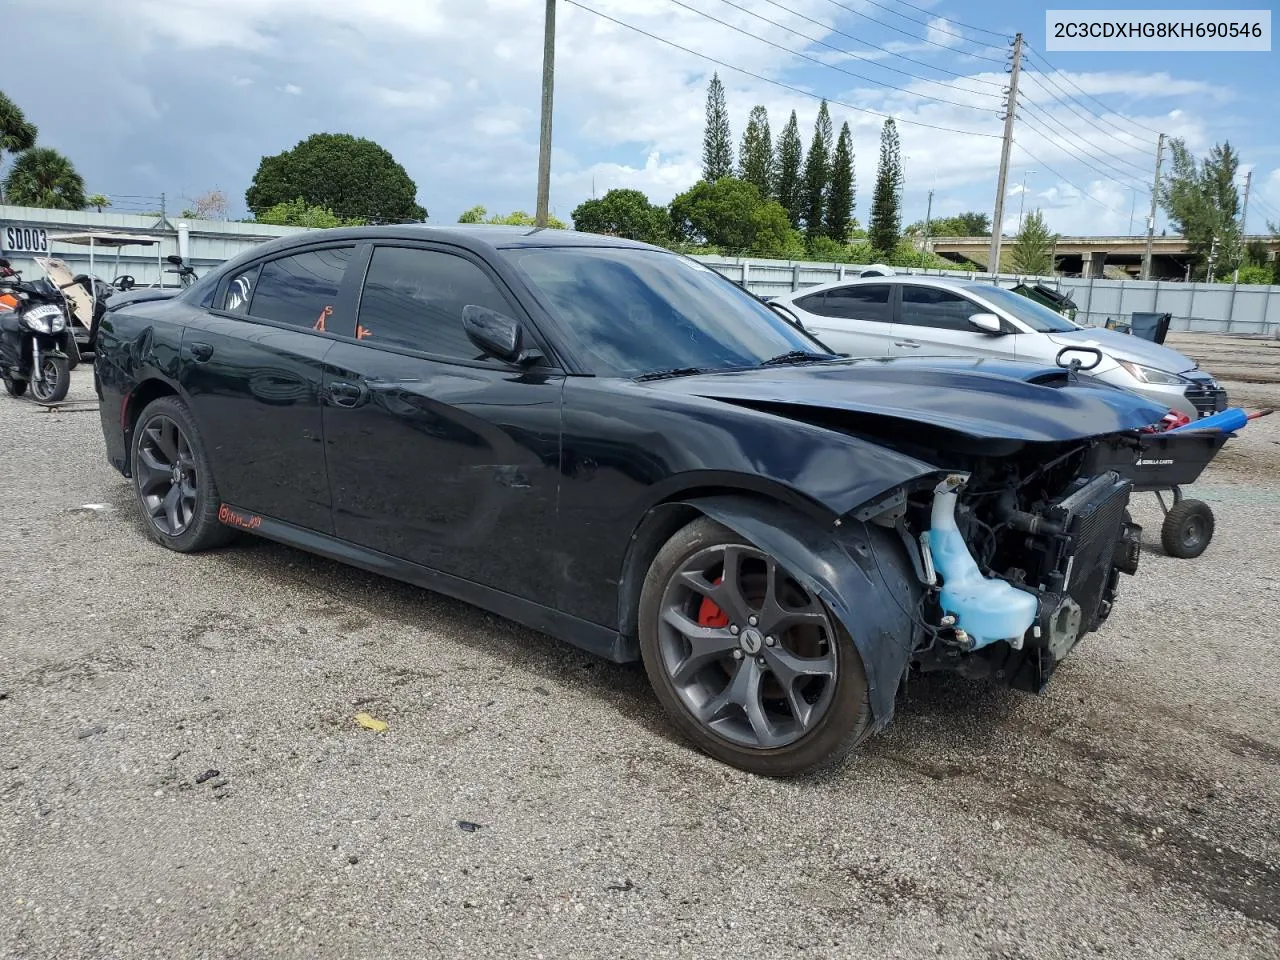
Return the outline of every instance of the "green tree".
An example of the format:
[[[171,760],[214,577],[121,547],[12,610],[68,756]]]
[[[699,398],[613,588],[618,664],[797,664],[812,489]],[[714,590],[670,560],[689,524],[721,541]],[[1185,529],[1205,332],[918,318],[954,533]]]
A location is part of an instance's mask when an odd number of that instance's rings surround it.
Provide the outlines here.
[[[770,257],[792,256],[799,251],[798,238],[782,206],[761,195],[754,185],[732,177],[723,177],[713,183],[703,180],[673,199],[670,209],[672,236],[678,241],[689,244],[715,247],[728,254]]]
[[[1012,245],[1012,265],[1017,272],[1025,274],[1048,275],[1052,273],[1054,268],[1053,246],[1058,236],[1050,231],[1040,209],[1037,209],[1024,217],[1022,226]]]
[[[37,135],[37,127],[28,121],[19,107],[2,92],[0,92],[0,165],[3,165],[4,153],[16,153],[30,149],[34,146]]]
[[[878,169],[869,224],[869,240],[874,250],[886,257],[897,248],[901,233],[901,198],[902,178],[899,139],[894,121],[887,118],[882,129]]]
[[[792,228],[799,228],[803,215],[803,182],[801,178],[801,167],[803,156],[803,145],[800,137],[796,112],[793,110],[787,123],[779,136],[776,152],[776,174],[774,199],[787,211]]]
[[[826,235],[824,214],[831,180],[832,129],[827,102],[822,100],[815,123],[814,132],[804,166],[802,207],[806,239],[811,242],[818,237]]]
[[[739,153],[739,178],[756,186],[762,196],[772,197],[774,185],[774,162],[773,145],[767,111],[763,105],[757,105],[751,110]]]
[[[504,215],[496,214],[489,216],[486,208],[481,205],[477,205],[464,212],[458,219],[458,223],[475,224],[481,223],[516,226],[536,227],[536,217],[520,209]],[[556,217],[548,215],[548,228],[561,229],[566,229],[567,225]]]
[[[669,235],[669,222],[667,210],[651,203],[642,191],[631,189],[611,189],[600,198],[587,199],[572,211],[573,226],[580,231],[612,235],[654,244],[665,244]]]
[[[848,242],[855,200],[855,172],[850,129],[846,121],[841,128],[831,165],[829,197],[825,213],[825,234],[840,245]]]
[[[703,149],[703,178],[710,182],[733,174],[733,157],[730,127],[723,83],[718,79],[718,73],[714,73],[709,85],[706,101],[706,120]]]
[[[1202,271],[1208,257],[1213,253],[1215,277],[1222,278],[1231,274],[1241,263],[1243,254],[1238,218],[1239,197],[1234,184],[1240,158],[1228,142],[1216,144],[1203,160],[1197,160],[1179,137],[1171,140],[1171,173],[1161,182],[1159,200],[1174,229],[1186,238],[1188,249],[1196,257],[1192,272]]]
[[[109,197],[100,193],[96,193],[85,197],[86,207],[90,207],[95,208],[96,212],[103,213],[103,209],[111,206],[111,201]]]
[[[331,228],[343,226],[362,226],[367,222],[360,218],[343,218],[336,215],[332,209],[316,205],[308,205],[302,197],[277,204],[255,215],[254,222],[269,224],[315,228]],[[192,217],[196,219],[208,219],[200,217]]]
[[[277,155],[263,157],[245,196],[246,204],[255,215],[281,203],[287,203],[301,197],[307,205],[330,209],[342,220],[358,217],[377,222],[417,222],[426,219],[426,212],[416,201],[417,187],[401,165],[383,148],[372,141],[347,134],[318,133]]]
[[[929,223],[929,236],[934,237],[952,237],[991,236],[990,215],[984,213],[966,212],[955,216],[935,218]],[[924,221],[920,220],[913,223],[904,229],[903,234],[910,236],[922,236],[924,232]]]
[[[70,161],[54,149],[42,147],[31,147],[18,155],[4,182],[4,192],[9,202],[18,205],[58,209],[81,210],[86,206],[83,180]]]

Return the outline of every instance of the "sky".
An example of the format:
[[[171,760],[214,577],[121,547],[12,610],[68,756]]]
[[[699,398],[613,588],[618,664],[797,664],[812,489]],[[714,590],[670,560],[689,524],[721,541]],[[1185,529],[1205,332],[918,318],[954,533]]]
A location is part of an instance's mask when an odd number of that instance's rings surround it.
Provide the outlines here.
[[[578,202],[614,187],[638,188],[662,204],[698,180],[707,82],[716,70],[724,81],[735,145],[753,104],[766,105],[775,137],[795,109],[807,148],[820,98],[829,98],[834,125],[849,121],[856,153],[856,217],[866,223],[884,114],[898,120],[905,168],[904,224],[924,217],[930,189],[935,217],[993,208],[1002,128],[1000,100],[1010,36],[1021,30],[1031,49],[1023,72],[1004,223],[1015,230],[1020,207],[1042,209],[1051,229],[1063,234],[1126,234],[1145,230],[1157,132],[1183,138],[1195,153],[1228,139],[1254,176],[1247,228],[1256,233],[1280,218],[1280,125],[1274,121],[1280,66],[1276,53],[1045,53],[1045,4],[1021,0],[580,0],[580,4],[688,49],[674,47],[558,0],[551,206],[566,221]],[[261,157],[290,148],[313,132],[344,132],[377,140],[407,169],[432,222],[447,223],[477,203],[496,213],[535,207],[544,5],[542,0],[176,0],[8,0],[6,23],[20,25],[23,42],[8,44],[0,86],[40,129],[40,143],[67,153],[84,177],[88,191],[108,194],[117,210],[156,209],[161,191],[174,212],[208,189],[226,192],[233,216],[245,216],[243,196]],[[1204,8],[1209,3],[1126,0],[1126,8]]]

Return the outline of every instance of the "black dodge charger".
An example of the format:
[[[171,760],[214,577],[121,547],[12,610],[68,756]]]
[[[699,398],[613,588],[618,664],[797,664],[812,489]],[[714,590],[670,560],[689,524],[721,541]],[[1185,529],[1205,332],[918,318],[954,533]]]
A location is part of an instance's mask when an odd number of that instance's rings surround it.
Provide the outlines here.
[[[170,299],[122,304],[101,321],[95,370],[109,460],[132,481],[149,536],[181,553],[223,545],[242,530],[449,594],[620,662],[640,659],[672,720],[696,745],[724,761],[760,774],[790,775],[836,761],[892,718],[896,693],[909,671],[951,670],[1040,692],[1058,662],[1111,612],[1120,573],[1136,570],[1138,529],[1125,516],[1130,486],[1110,467],[1132,461],[1142,431],[1166,411],[1062,369],[963,359],[860,360],[832,354],[795,322],[694,260],[644,244],[568,231],[414,225],[312,232],[273,241],[238,257]]]

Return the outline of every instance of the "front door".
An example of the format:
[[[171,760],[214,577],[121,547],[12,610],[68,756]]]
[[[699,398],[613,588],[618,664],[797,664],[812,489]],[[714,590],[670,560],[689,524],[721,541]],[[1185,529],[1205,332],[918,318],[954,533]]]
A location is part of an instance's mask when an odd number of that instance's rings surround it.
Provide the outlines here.
[[[341,340],[326,357],[324,422],[336,536],[374,550],[550,605],[554,578],[548,568],[529,559],[551,554],[555,533],[563,375],[520,368],[483,356],[462,330],[462,307],[474,303],[516,317],[517,310],[486,266],[450,248],[389,244],[374,247],[364,283],[354,337]]]
[[[972,315],[991,311],[957,293],[943,288],[912,284],[902,284],[898,322],[895,326],[890,350],[892,356],[931,356],[1014,357],[1016,337],[983,333],[971,327],[967,319]]]
[[[179,377],[202,433],[222,499],[236,507],[312,530],[332,534],[332,512],[326,468],[320,400],[324,360],[336,341],[324,331],[352,309],[341,301],[343,278],[356,248],[348,246],[307,251],[252,266],[234,277],[219,292],[215,309],[188,325],[183,338]]]

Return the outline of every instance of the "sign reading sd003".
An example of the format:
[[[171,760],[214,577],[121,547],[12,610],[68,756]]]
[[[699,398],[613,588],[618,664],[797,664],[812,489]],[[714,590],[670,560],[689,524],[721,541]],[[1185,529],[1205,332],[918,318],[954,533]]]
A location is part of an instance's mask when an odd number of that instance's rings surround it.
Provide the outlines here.
[[[47,254],[49,250],[49,242],[48,231],[44,228],[7,224],[0,231],[0,251],[7,253],[32,253]]]

